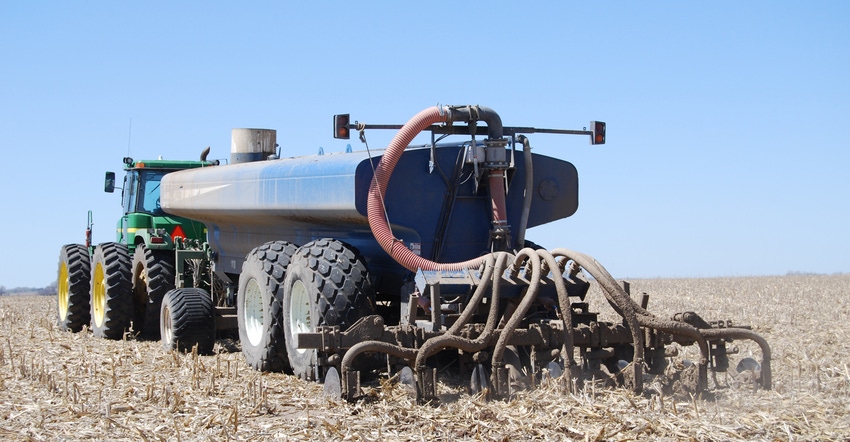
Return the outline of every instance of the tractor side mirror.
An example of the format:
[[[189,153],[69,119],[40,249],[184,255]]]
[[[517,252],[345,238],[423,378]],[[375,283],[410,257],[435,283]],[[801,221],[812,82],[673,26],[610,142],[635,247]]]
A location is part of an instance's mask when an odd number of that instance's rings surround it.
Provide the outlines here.
[[[105,177],[104,191],[108,193],[113,193],[115,188],[115,173],[113,172],[106,172]]]

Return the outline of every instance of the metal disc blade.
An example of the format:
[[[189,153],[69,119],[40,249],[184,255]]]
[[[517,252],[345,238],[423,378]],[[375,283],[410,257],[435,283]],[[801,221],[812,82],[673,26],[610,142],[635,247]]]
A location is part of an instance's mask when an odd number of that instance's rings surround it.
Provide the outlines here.
[[[746,357],[739,362],[736,368],[737,372],[740,373],[745,371],[760,372],[761,368],[759,363],[755,359],[748,357]]]
[[[491,389],[489,378],[487,371],[483,364],[476,364],[475,368],[473,369],[470,384],[470,391],[473,396],[483,392],[487,395]]]
[[[519,354],[518,350],[513,346],[507,346],[504,352],[503,361],[506,367],[508,367],[511,381],[516,382],[521,382],[526,377],[526,371]]]
[[[335,367],[329,367],[325,375],[324,386],[324,395],[331,400],[341,400],[341,385],[339,373]]]
[[[550,361],[546,366],[547,372],[546,377],[553,379],[557,379],[563,374],[563,370],[558,362],[554,361]]]
[[[417,387],[415,377],[413,371],[410,367],[403,367],[399,373],[399,384],[407,393],[411,398],[415,399],[417,395]]]

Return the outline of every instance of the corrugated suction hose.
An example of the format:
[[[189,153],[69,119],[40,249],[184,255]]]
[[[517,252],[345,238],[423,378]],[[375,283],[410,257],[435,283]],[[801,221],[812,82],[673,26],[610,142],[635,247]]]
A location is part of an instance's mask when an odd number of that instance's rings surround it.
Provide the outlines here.
[[[479,267],[483,261],[483,256],[466,261],[455,263],[438,263],[419,256],[410,251],[402,242],[393,236],[384,213],[384,206],[382,197],[386,192],[388,183],[395,167],[405,149],[420,132],[432,124],[447,121],[450,110],[446,107],[443,112],[439,107],[431,107],[420,112],[413,117],[402,127],[389,144],[382,158],[376,167],[375,174],[369,190],[367,204],[367,215],[371,230],[381,246],[391,257],[408,270],[415,272],[419,269],[430,271],[437,270],[441,271],[466,269]]]

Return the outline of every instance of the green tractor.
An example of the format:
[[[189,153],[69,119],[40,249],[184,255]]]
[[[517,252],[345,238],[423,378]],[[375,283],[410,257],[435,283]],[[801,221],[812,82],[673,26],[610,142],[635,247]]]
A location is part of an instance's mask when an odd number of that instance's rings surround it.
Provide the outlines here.
[[[207,148],[198,161],[145,160],[136,162],[131,158],[124,158],[125,179],[121,188],[123,215],[117,224],[116,241],[95,245],[91,244],[92,216],[89,212],[85,244],[68,244],[61,247],[58,274],[58,323],[63,330],[78,332],[88,325],[95,336],[120,340],[128,330],[157,340],[160,335],[161,304],[166,293],[175,288],[181,279],[175,276],[198,278],[198,269],[186,268],[186,262],[175,265],[175,254],[179,249],[196,248],[206,241],[206,229],[203,223],[165,213],[160,206],[160,180],[168,173],[181,170],[213,166],[219,163],[206,160]],[[111,193],[117,188],[115,172],[106,172],[104,191]]]

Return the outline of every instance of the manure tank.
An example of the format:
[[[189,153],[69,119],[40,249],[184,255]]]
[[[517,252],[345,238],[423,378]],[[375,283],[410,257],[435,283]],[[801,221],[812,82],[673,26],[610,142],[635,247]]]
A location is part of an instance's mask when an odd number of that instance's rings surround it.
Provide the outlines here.
[[[371,159],[366,151],[359,151],[277,159],[269,151],[266,159],[170,173],[162,181],[161,206],[168,213],[200,221],[207,225],[209,246],[217,253],[216,269],[237,276],[247,253],[255,247],[269,241],[284,240],[300,245],[319,238],[335,238],[360,249],[380,287],[381,278],[392,276],[393,284],[409,272],[391,258],[375,240],[367,219],[367,196],[373,177],[373,165],[377,165],[383,152],[373,150]],[[469,142],[408,148],[397,165],[384,196],[386,212],[394,236],[415,253],[434,261],[456,261],[474,258],[488,252],[491,202],[486,186],[477,185],[473,176],[474,165],[467,162]],[[529,228],[573,215],[578,206],[578,181],[576,169],[570,162],[533,154],[534,184],[529,191],[533,194],[527,224]],[[525,189],[525,163],[523,155],[510,155],[516,165],[508,183],[506,201],[509,228],[514,237],[519,226]],[[234,142],[233,151],[240,149]]]

